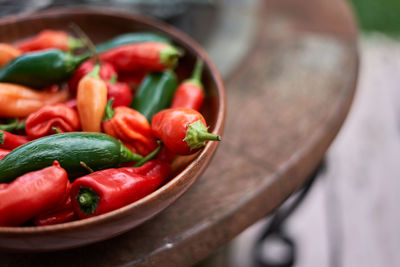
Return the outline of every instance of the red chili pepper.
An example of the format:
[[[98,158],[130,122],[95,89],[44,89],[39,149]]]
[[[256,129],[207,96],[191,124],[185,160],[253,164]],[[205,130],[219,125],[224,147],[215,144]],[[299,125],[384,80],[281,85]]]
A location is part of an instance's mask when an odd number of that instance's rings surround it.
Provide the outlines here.
[[[10,184],[2,184],[0,187],[0,226],[18,226],[37,215],[52,209],[64,202],[68,195],[69,182],[67,173],[60,165],[56,160],[53,165],[44,169],[27,173],[19,177]]]
[[[144,78],[146,77],[147,73],[145,72],[135,72],[133,73],[123,73],[119,74],[118,79],[121,82],[128,83],[132,90],[136,90],[140,85]]]
[[[7,155],[10,151],[11,150],[1,149],[0,147],[0,159],[1,159]]]
[[[71,221],[78,218],[77,217],[72,208],[72,202],[69,194],[70,190],[68,190],[68,196],[65,202],[61,205],[53,210],[40,214],[33,219],[34,224],[38,226],[51,225],[63,223]]]
[[[121,106],[130,106],[132,101],[133,95],[131,89],[127,83],[119,82],[117,81],[117,77],[115,74],[107,83],[107,100],[114,99],[114,101],[112,105],[113,108]]]
[[[168,109],[161,111],[153,116],[151,126],[154,135],[162,141],[169,150],[178,155],[186,155],[194,153],[200,148],[206,145],[206,141],[211,140],[218,141],[222,140],[220,136],[215,134],[209,133],[207,131],[206,123],[204,117],[198,112],[192,109],[182,108],[177,108],[173,109]]]
[[[21,135],[17,135],[1,130],[0,131],[0,148],[6,149],[10,149],[11,150],[20,146],[30,141],[30,139],[26,136]]]
[[[168,179],[171,171],[170,165],[161,161],[153,160],[148,162],[141,167],[135,168],[129,167],[125,167],[114,169],[108,169],[95,172],[77,179],[72,183],[71,194],[72,205],[75,212],[80,218],[86,218],[106,213],[134,202],[144,197],[154,191]]]
[[[83,47],[85,43],[81,39],[75,38],[69,35],[63,31],[47,30],[43,30],[37,35],[31,38],[24,40],[17,44],[18,49],[24,52],[36,51],[41,50],[53,48],[58,49],[65,51],[72,50]]]
[[[29,138],[34,139],[49,135],[55,133],[54,128],[56,128],[59,133],[68,132],[78,131],[80,127],[79,117],[77,111],[69,107],[64,104],[57,104],[53,105],[46,106],[28,116],[26,120],[25,130]]]
[[[174,95],[173,102],[172,100],[171,108],[190,108],[199,111],[203,103],[204,99],[204,91],[203,86],[201,82],[201,76],[203,68],[203,61],[197,60],[192,76],[190,79],[184,81],[177,89]]]
[[[88,60],[81,64],[74,74],[69,80],[68,83],[68,88],[72,96],[76,95],[77,88],[80,80],[92,71],[95,65],[95,64],[92,60]],[[114,67],[110,64],[106,62],[102,62],[100,65],[100,70],[99,75],[101,79],[105,81],[109,81],[113,76],[117,75],[117,73]]]
[[[110,106],[113,101],[109,101],[106,110],[105,122],[104,120],[102,126],[104,132],[120,140],[127,145],[134,148],[134,152],[143,155],[147,155],[155,149],[157,148],[157,142],[153,134],[149,123],[146,117],[136,110],[126,107],[121,106],[112,110]]]
[[[124,72],[147,71],[161,71],[173,67],[177,64],[178,58],[183,54],[178,49],[168,44],[155,42],[145,42],[141,43],[135,43],[119,46],[100,54],[100,60],[111,63],[118,71]]]

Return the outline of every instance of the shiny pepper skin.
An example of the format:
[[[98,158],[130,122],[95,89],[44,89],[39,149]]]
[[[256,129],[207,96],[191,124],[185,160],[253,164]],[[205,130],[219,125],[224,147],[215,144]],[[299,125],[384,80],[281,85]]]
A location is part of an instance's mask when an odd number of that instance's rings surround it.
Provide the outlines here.
[[[52,209],[64,202],[68,196],[69,182],[67,173],[56,160],[53,165],[40,170],[27,173],[19,177],[9,184],[0,184],[0,226],[18,226],[37,215]]]
[[[167,148],[172,152],[178,155],[186,155],[194,153],[200,148],[206,145],[207,140],[221,141],[221,136],[213,134],[207,132],[206,122],[203,116],[196,110],[185,108],[171,108],[159,112],[153,116],[151,124],[153,134],[162,141]]]
[[[134,148],[134,152],[142,155],[146,155],[153,151],[157,147],[157,143],[155,138],[152,133],[150,125],[145,116],[133,109],[126,107],[122,106],[115,108],[113,116],[108,120],[102,123],[102,125],[104,132],[116,138],[121,140],[124,144],[131,148]]]
[[[31,141],[27,136],[23,135],[17,135],[6,131],[0,130],[0,148],[5,149],[12,150],[30,141]]]
[[[36,139],[48,135],[56,133],[55,131],[60,133],[78,131],[80,127],[79,117],[77,111],[71,108],[64,104],[58,104],[46,106],[28,116],[26,123],[25,130],[29,138]]]

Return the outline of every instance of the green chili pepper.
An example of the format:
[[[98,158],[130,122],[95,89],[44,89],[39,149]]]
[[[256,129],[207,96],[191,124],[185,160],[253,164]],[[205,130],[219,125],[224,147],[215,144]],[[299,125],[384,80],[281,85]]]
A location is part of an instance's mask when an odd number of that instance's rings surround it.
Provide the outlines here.
[[[177,87],[178,82],[175,74],[172,70],[168,70],[163,72],[156,72],[148,74],[143,81],[140,86],[132,102],[131,107],[141,113],[150,121],[154,114],[164,109],[169,108],[173,97]]]
[[[160,35],[148,32],[139,32],[135,33],[129,33],[121,35],[118,36],[104,43],[102,43],[96,46],[96,49],[97,53],[100,53],[115,47],[118,46],[126,44],[144,42],[148,42],[152,41],[166,43],[170,43],[169,39],[166,38]]]
[[[38,170],[51,165],[56,159],[60,164],[68,173],[71,179],[88,173],[88,167],[94,171],[104,169],[116,167],[125,162],[141,162],[143,157],[133,153],[118,140],[108,135],[99,133],[79,132],[72,132],[70,133],[65,133],[48,136],[32,141],[15,149],[4,157],[0,162],[0,183],[7,183],[28,172]]]
[[[3,67],[0,71],[0,82],[6,82],[19,84],[38,89],[48,87],[68,79],[82,62],[90,57],[89,53],[77,57],[69,53],[54,49],[36,52],[26,53],[16,58]]]

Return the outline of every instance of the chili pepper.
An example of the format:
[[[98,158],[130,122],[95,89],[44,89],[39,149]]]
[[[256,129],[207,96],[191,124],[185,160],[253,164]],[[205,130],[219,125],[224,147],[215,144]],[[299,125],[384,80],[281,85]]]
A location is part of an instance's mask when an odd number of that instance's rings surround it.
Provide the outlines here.
[[[14,118],[6,124],[1,124],[0,126],[0,130],[5,130],[3,131],[11,132],[17,130],[21,130],[25,129],[25,120],[21,120],[16,118]]]
[[[91,72],[82,78],[78,85],[77,96],[77,108],[81,124],[82,130],[90,132],[101,132],[101,122],[104,116],[105,109],[107,102],[107,87],[105,82],[99,78],[99,74],[100,66],[96,65]]]
[[[0,70],[0,82],[7,82],[19,84],[34,88],[36,89],[45,88],[57,83],[64,81],[69,78],[79,65],[88,58],[90,57],[90,54],[86,54],[79,56],[75,56],[69,53],[55,49],[26,53],[12,60]]]
[[[53,93],[45,92],[38,92],[29,88],[22,86],[13,84],[5,83],[0,83],[0,117],[7,117],[11,118],[28,116],[29,114],[38,110],[42,107],[46,105],[53,104],[65,101],[68,96],[66,90]]]
[[[55,161],[52,166],[36,171],[27,173],[19,177],[9,184],[3,185],[0,190],[0,226],[18,226],[37,215],[49,210],[50,210],[64,202],[68,195],[69,182],[67,172],[61,168],[57,161]]]
[[[68,222],[73,220],[77,218],[72,208],[72,202],[70,196],[70,187],[68,190],[68,196],[66,200],[66,201],[59,206],[55,208],[54,209],[38,215],[34,217],[33,221],[36,226],[52,225],[57,224]]]
[[[1,149],[0,147],[0,159],[4,158],[10,151],[11,150]]]
[[[116,138],[121,140],[124,144],[128,144],[133,147],[135,152],[141,155],[146,155],[153,151],[157,146],[156,140],[152,133],[150,125],[146,117],[137,111],[130,108],[122,106],[118,107],[114,110],[111,108],[112,100],[107,105],[105,120],[102,124],[104,132]]]
[[[131,89],[127,83],[119,82],[116,80],[117,76],[115,74],[107,83],[107,100],[113,99],[114,100],[112,106],[114,108],[121,106],[130,106],[133,96]]]
[[[209,133],[207,131],[206,123],[204,117],[198,112],[192,109],[182,108],[170,108],[162,111],[154,115],[151,125],[154,135],[162,141],[169,150],[178,155],[185,155],[194,153],[200,148],[206,145],[206,141],[211,140],[218,141],[222,140],[220,136],[215,134]]]
[[[21,175],[27,172],[37,170],[45,167],[51,165],[54,160],[59,161],[62,167],[67,170],[71,179],[87,173],[86,165],[95,171],[108,168],[117,167],[122,163],[127,162],[139,162],[143,157],[133,153],[118,140],[108,135],[100,133],[75,132],[50,135],[34,140],[22,146],[15,149],[6,156],[0,162],[0,183],[9,182]]]
[[[16,135],[6,131],[0,130],[0,148],[7,149],[14,149],[30,141],[30,140],[27,136],[21,135]]]
[[[154,33],[146,32],[139,32],[135,33],[129,33],[117,36],[110,40],[106,42],[100,44],[96,46],[97,53],[100,53],[113,48],[119,46],[132,43],[155,42],[165,43],[169,44],[170,42],[168,39],[164,37]]]
[[[153,160],[137,168],[125,167],[114,169],[108,169],[92,173],[88,175],[79,178],[72,183],[71,194],[72,205],[75,212],[80,218],[86,218],[106,213],[134,202],[144,197],[154,191],[168,179],[171,171],[170,165],[161,161]]]
[[[177,89],[175,93],[172,101],[171,108],[190,108],[199,111],[203,103],[204,99],[204,91],[203,86],[201,82],[201,76],[203,68],[203,63],[201,60],[197,60],[192,76],[190,79],[184,81]]]
[[[111,63],[118,71],[123,72],[148,71],[161,71],[166,69],[175,67],[182,52],[176,48],[168,44],[155,42],[147,42],[143,43],[138,43],[128,44],[116,47],[100,54],[100,60]]]
[[[154,114],[164,109],[169,108],[170,105],[177,86],[177,79],[175,73],[171,70],[167,70],[167,71],[148,74],[140,86],[132,102],[131,107],[141,113],[150,121]]]
[[[72,37],[67,33],[63,31],[49,30],[43,30],[37,34],[37,35],[22,41],[17,44],[18,49],[19,49],[23,52],[28,52],[41,50],[54,48],[55,49],[59,49],[65,51],[73,50],[84,47],[85,43],[81,39]]]
[[[86,75],[90,73],[93,69],[95,65],[95,63],[91,60],[87,60],[78,67],[76,71],[73,75],[69,80],[68,83],[68,87],[70,94],[74,96],[76,95],[76,91],[80,80]],[[118,75],[114,67],[110,64],[106,62],[102,62],[101,64],[100,62],[100,68],[99,75],[101,79],[105,81],[109,81],[114,75]]]
[[[0,43],[0,67],[2,67],[10,61],[15,58],[21,55],[21,51],[9,44],[4,43]]]
[[[80,128],[79,118],[77,113],[74,109],[70,108],[64,104],[58,104],[46,106],[35,112],[29,115],[26,120],[26,125],[25,130],[29,138],[36,139],[47,135],[54,134],[53,127],[55,127],[61,133],[65,132],[69,132],[78,131]]]

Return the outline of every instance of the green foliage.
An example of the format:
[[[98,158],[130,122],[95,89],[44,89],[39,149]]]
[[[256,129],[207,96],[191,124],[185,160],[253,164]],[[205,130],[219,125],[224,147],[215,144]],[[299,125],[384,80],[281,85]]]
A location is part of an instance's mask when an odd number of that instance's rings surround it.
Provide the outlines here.
[[[400,0],[351,0],[355,12],[358,19],[358,22],[362,30],[369,32],[370,31],[377,31],[394,35],[400,35]]]

